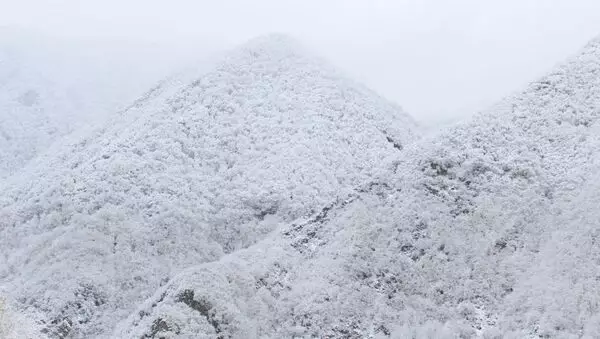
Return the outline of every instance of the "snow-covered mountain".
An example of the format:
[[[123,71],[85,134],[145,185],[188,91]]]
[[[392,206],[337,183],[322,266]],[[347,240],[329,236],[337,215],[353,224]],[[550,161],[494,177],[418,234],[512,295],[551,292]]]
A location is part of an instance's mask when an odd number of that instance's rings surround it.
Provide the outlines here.
[[[113,336],[121,338],[295,338],[600,338],[600,275],[598,162],[600,157],[600,38],[587,45],[582,52],[541,79],[471,120],[408,146],[387,173],[372,177],[351,193],[343,192],[311,217],[288,224],[284,223],[262,241],[209,263],[190,268],[169,281],[116,328]]]
[[[155,51],[158,47],[139,45],[125,46],[119,43],[89,42],[48,37],[29,31],[8,27],[0,27],[0,180],[19,170],[37,155],[46,150],[53,142],[85,125],[94,125],[143,94],[151,85],[181,65],[177,57],[164,57]]]
[[[13,176],[4,185],[0,205],[0,287],[14,300],[46,316],[45,332],[52,337],[110,337],[114,326],[134,310],[137,305],[186,268],[216,261],[230,253],[243,251],[299,217],[310,215],[338,196],[351,193],[354,187],[372,180],[416,138],[416,125],[400,108],[387,102],[366,88],[345,78],[325,63],[283,36],[270,36],[255,40],[228,54],[210,70],[186,84],[179,77],[161,83],[125,111],[113,116],[103,128],[33,160],[24,172]]]

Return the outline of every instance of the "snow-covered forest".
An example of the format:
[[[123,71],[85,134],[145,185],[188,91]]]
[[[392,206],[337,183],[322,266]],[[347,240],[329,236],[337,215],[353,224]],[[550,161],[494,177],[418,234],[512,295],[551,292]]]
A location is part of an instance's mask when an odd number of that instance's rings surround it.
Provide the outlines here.
[[[279,33],[257,37],[224,52],[179,56],[157,53],[155,47],[144,47],[149,59],[142,63],[122,46],[118,49],[76,45],[14,29],[0,28],[0,338],[433,338],[600,338],[600,131],[600,37],[546,73],[463,122],[425,129],[405,110],[349,76],[297,39]]]

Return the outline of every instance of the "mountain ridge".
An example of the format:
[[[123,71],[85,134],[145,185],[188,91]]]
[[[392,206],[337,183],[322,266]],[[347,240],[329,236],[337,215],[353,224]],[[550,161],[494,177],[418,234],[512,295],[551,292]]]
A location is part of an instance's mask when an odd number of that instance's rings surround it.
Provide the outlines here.
[[[167,57],[152,51],[155,47],[142,44],[122,44],[93,41],[82,41],[47,36],[42,33],[11,27],[0,29],[0,180],[18,173],[32,160],[49,150],[50,146],[72,133],[91,125],[102,124],[107,117],[144,92],[146,88],[169,72],[183,61],[174,56]]]
[[[597,322],[599,300],[593,287],[598,271],[594,226],[599,218],[593,203],[598,200],[594,176],[600,145],[598,118],[600,110],[600,39],[595,39],[580,52],[544,77],[475,118],[408,146],[389,174],[382,174],[354,192],[341,195],[305,221],[282,227],[276,234],[246,249],[225,256],[218,261],[186,270],[160,289],[115,329],[115,336],[148,336],[175,335],[184,338],[199,334],[217,338],[259,337],[406,338],[446,338],[463,337],[500,338],[596,337],[600,334]],[[556,266],[555,259],[567,266]]]
[[[399,145],[408,145],[416,136],[416,124],[395,105],[388,103],[372,92],[346,79],[319,59],[306,54],[287,38],[276,36],[254,40],[229,54],[211,70],[187,85],[176,83],[174,88],[158,89],[158,97],[149,96],[115,117],[103,128],[70,144],[55,156],[46,156],[4,186],[7,193],[0,206],[1,254],[6,264],[0,266],[0,285],[10,286],[13,299],[47,316],[46,330],[52,337],[73,337],[106,336],[110,327],[129,313],[133,304],[167,282],[178,271],[194,264],[216,260],[225,254],[243,249],[271,233],[280,223],[306,214],[343,190],[376,174],[397,154]]]

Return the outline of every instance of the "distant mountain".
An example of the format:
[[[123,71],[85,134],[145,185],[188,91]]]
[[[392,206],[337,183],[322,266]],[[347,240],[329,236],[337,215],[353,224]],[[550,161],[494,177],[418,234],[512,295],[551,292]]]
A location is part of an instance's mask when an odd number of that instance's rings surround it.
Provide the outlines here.
[[[598,161],[600,157],[600,39],[591,42],[581,53],[523,90],[469,121],[407,146],[391,172],[372,177],[351,193],[343,192],[309,218],[280,226],[277,231],[255,245],[187,270],[170,280],[114,330],[114,337],[245,338],[600,338],[600,275]]]
[[[15,28],[0,28],[0,180],[20,170],[33,158],[47,149],[54,141],[83,126],[96,124],[119,109],[124,107],[147,90],[149,86],[181,66],[177,57],[166,57],[156,52],[157,47],[133,44],[128,47],[118,43],[74,41],[48,37],[32,32]]]
[[[364,87],[351,81],[286,37],[270,36],[252,41],[227,55],[210,70],[202,70],[190,83],[179,76],[161,83],[126,110],[111,117],[104,127],[32,161],[24,172],[11,177],[3,187],[4,194],[0,200],[0,284],[13,300],[46,315],[45,333],[57,338],[109,337],[115,325],[133,311],[137,305],[186,268],[218,260],[229,253],[241,252],[298,218],[310,215],[338,196],[350,193],[355,186],[373,180],[417,138],[418,128],[402,110]]]

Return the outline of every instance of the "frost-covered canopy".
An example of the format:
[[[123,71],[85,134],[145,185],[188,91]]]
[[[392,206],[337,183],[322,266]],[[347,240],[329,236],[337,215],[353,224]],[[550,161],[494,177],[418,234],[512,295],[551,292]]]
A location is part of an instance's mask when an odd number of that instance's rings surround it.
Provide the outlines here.
[[[390,171],[368,181],[353,192],[339,196],[308,219],[287,224],[256,245],[183,272],[160,289],[117,327],[115,337],[168,336],[191,338],[197,335],[218,338],[280,338],[303,337],[355,338],[600,338],[600,334],[599,193],[597,170],[600,158],[600,40],[595,40],[570,61],[474,119],[416,143],[406,149]]]
[[[167,78],[95,132],[71,138],[31,162],[25,170],[1,183],[0,210],[0,294],[10,299],[10,314],[0,312],[13,325],[27,311],[39,316],[44,333],[53,338],[581,338],[600,338],[600,211],[600,176],[600,39],[591,42],[579,54],[540,79],[467,122],[419,139],[415,124],[400,109],[343,76],[284,36],[271,36],[255,40],[230,53],[212,68]],[[25,94],[22,103],[35,102],[34,94]]]
[[[47,318],[46,330],[51,336],[104,337],[141,302],[183,269],[212,261],[256,243],[280,225],[313,213],[332,200],[377,175],[415,139],[414,124],[407,115],[366,88],[345,78],[319,59],[309,55],[286,37],[271,36],[255,40],[230,53],[210,71],[184,85],[176,79],[163,82],[100,129],[32,162],[25,172],[12,178],[5,185],[0,207],[0,284],[9,287],[13,298],[45,314]]]
[[[0,181],[23,168],[29,161],[45,151],[55,141],[85,125],[97,123],[144,92],[149,85],[164,76],[166,65],[152,66],[148,64],[154,57],[144,55],[145,61],[135,61],[134,56],[142,54],[133,48],[110,47],[97,43],[82,44],[38,35],[24,30],[0,27]],[[131,54],[126,57],[121,54]]]

